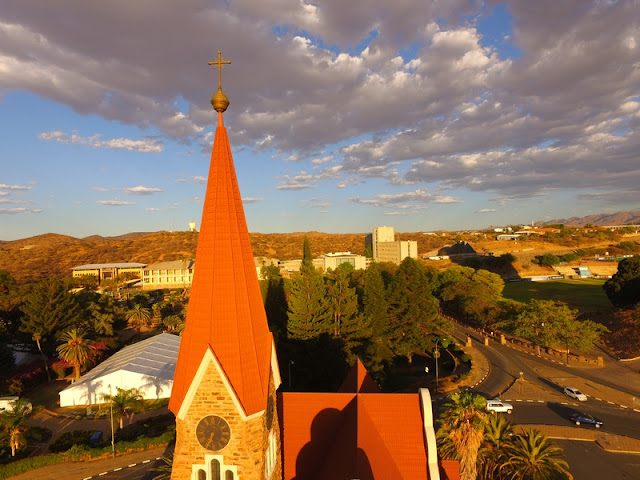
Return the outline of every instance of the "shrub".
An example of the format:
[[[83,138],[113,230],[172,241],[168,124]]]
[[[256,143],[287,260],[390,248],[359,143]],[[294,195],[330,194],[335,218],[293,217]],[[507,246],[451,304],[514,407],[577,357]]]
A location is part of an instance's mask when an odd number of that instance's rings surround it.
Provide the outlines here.
[[[75,431],[63,433],[48,447],[51,452],[64,452],[79,444],[88,445],[89,440],[94,430],[84,431],[86,430],[73,430]]]

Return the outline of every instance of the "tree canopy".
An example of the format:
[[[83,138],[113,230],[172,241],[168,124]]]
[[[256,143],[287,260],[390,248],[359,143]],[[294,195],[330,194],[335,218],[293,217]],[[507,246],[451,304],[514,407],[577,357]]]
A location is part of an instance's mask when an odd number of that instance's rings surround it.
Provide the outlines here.
[[[607,280],[603,286],[605,293],[614,306],[621,308],[631,308],[640,302],[640,256],[633,256],[635,257],[626,258],[619,262],[617,273]]]

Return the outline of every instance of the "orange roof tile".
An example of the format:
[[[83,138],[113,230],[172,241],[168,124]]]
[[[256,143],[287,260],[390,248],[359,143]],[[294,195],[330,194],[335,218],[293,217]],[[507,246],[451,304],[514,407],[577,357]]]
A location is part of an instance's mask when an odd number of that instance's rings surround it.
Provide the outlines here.
[[[231,151],[221,111],[219,111],[197,249],[194,276],[190,296],[187,317],[176,368],[169,408],[177,414],[207,348],[212,348],[248,416],[265,408],[268,388],[272,342],[263,305],[239,189],[237,182]]]
[[[394,478],[428,479],[426,450],[419,394],[319,393],[300,393],[284,392],[279,397],[285,479],[298,479],[319,480],[341,478],[357,478],[364,480],[379,478]]]
[[[350,368],[342,384],[338,390],[339,392],[364,393],[380,393],[379,387],[371,377],[360,360],[358,359],[355,365]]]

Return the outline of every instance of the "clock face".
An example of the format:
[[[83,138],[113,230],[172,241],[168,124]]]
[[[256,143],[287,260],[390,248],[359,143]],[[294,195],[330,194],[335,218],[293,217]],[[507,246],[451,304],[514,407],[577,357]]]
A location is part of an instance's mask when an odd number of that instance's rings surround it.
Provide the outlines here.
[[[196,435],[199,443],[205,448],[212,451],[218,451],[224,448],[229,443],[231,435],[229,424],[221,417],[214,415],[209,415],[200,420],[196,428]]]

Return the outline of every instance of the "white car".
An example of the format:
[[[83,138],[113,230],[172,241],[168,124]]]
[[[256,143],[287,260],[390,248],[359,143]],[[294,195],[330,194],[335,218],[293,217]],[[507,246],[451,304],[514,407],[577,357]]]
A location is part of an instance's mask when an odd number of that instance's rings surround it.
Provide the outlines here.
[[[513,407],[510,403],[505,402],[497,398],[491,400],[487,400],[486,410],[492,413],[498,412],[510,414],[512,413]]]
[[[577,400],[581,401],[585,401],[587,400],[587,396],[576,388],[569,387],[565,387],[564,389],[564,393],[569,396]]]

